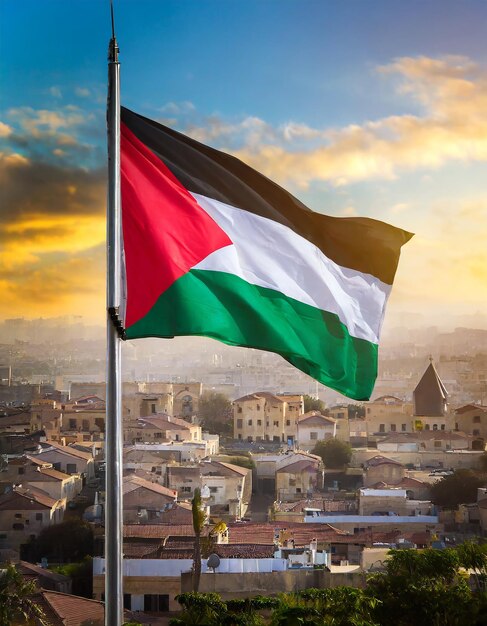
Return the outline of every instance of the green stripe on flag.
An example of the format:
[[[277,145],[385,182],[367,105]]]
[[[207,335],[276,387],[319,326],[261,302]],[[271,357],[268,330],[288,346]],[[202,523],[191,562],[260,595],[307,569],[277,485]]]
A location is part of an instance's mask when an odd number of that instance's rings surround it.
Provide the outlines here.
[[[352,337],[336,315],[313,307],[288,297],[277,291],[251,284],[232,274],[205,270],[192,270],[175,282],[162,294],[149,312],[126,330],[127,339],[148,337],[203,336],[214,338],[226,344],[260,349],[278,353],[294,366],[324,384],[355,400],[369,400],[377,374],[378,344]]]

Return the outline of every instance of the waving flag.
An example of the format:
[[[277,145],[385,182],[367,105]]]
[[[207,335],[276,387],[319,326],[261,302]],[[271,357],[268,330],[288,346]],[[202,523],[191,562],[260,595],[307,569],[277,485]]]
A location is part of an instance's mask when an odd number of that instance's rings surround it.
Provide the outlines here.
[[[251,347],[274,352],[310,376],[345,395],[358,400],[369,400],[376,378],[380,330],[402,246],[413,235],[382,222],[365,218],[337,218],[315,213],[275,183],[237,159],[123,108],[121,131],[121,181],[123,237],[126,283],[125,329],[127,339],[189,335],[209,336],[231,345]]]

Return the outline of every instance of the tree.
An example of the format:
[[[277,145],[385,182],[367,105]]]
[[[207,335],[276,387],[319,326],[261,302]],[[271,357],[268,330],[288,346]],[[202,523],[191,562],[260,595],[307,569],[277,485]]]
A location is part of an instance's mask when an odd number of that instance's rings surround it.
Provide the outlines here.
[[[22,619],[26,622],[33,617],[41,624],[47,624],[46,619],[43,611],[30,596],[36,592],[36,583],[32,581],[27,582],[17,570],[14,565],[9,564],[5,570],[0,570],[0,626],[9,626],[17,620]]]
[[[228,462],[234,465],[253,470],[256,466],[254,460],[249,456],[244,456],[241,455],[237,456],[231,456]]]
[[[198,416],[203,427],[212,432],[224,436],[228,436],[232,434],[233,427],[232,416],[232,408],[231,403],[227,397],[223,394],[211,391],[207,391],[202,394],[199,405]]]
[[[193,591],[198,592],[201,575],[201,533],[206,521],[206,515],[202,507],[201,492],[197,487],[194,492],[194,496],[192,500],[192,509],[193,529],[195,534],[193,558]]]
[[[474,471],[467,469],[459,469],[449,476],[443,478],[431,486],[431,496],[432,502],[446,508],[455,508],[460,504],[471,503],[477,501],[477,489],[485,485],[485,478],[480,477]]]
[[[461,566],[468,570],[472,570],[474,573],[477,590],[480,591],[481,587],[481,579],[485,579],[487,572],[487,545],[483,544],[481,545],[472,541],[467,541],[457,547],[456,549]]]
[[[337,439],[330,439],[326,441],[318,441],[312,452],[322,458],[325,467],[331,469],[337,469],[342,468],[349,464],[352,454],[352,450],[350,445]]]
[[[442,550],[429,549],[420,551],[412,550],[391,550],[385,564],[385,573],[372,574],[367,581],[366,594],[380,600],[374,611],[374,616],[380,624],[392,624],[398,626],[470,626],[475,623],[477,607],[465,577],[459,572],[460,560],[456,551],[452,549]]]
[[[56,524],[43,529],[36,538],[23,546],[22,553],[22,558],[34,562],[38,561],[45,556],[49,560],[61,563],[82,561],[84,557],[93,555],[94,545],[94,541],[93,530],[89,523],[76,518],[72,518],[59,524]]]
[[[325,409],[325,403],[319,399],[306,394],[303,396],[304,410],[305,414],[310,411],[318,411],[321,413],[323,413]]]

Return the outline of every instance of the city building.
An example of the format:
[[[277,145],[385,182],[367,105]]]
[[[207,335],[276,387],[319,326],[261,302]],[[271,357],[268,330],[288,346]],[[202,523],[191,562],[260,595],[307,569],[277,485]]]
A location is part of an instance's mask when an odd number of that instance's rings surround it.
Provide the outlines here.
[[[234,424],[234,439],[253,442],[266,441],[283,442],[293,446],[297,438],[298,424],[298,417],[304,413],[304,402],[302,396],[280,395],[275,395],[268,392],[258,392],[241,397],[233,402]]]

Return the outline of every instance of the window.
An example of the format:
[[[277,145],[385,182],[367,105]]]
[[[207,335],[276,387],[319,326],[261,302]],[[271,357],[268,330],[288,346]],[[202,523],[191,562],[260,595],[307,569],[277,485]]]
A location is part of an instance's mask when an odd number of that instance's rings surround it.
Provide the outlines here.
[[[441,427],[440,427],[443,432],[445,429],[445,424],[442,424]]]
[[[344,419],[345,415],[345,413],[344,412],[341,412],[337,413],[337,418],[340,419]]]
[[[258,419],[260,420],[257,420],[257,424],[258,426],[262,426],[262,420]]]
[[[276,428],[277,427],[279,426],[279,421],[274,421],[273,424]]]
[[[66,473],[71,474],[73,474],[77,472],[77,465],[74,463],[67,463],[66,469]]]
[[[247,439],[248,442],[252,442],[253,440],[252,436],[248,436]]]
[[[58,470],[56,471],[61,471],[61,464],[60,462],[57,462],[53,463],[53,469]]]
[[[407,426],[406,424],[402,424],[401,427],[401,431],[405,432],[407,430]]]
[[[42,521],[43,519],[43,514],[41,513],[36,513],[35,517],[36,521]]]
[[[260,411],[260,406],[258,403],[256,407],[257,411]]]
[[[151,405],[151,410],[152,414],[155,414],[156,412],[156,405],[157,404],[153,403]]]
[[[162,437],[162,432],[157,432],[155,433],[154,434],[154,438],[159,439],[163,438]],[[176,437],[178,436],[177,434]]]
[[[433,424],[433,431],[437,431],[438,430],[438,426],[437,424]]]
[[[77,427],[77,420],[72,418],[70,418],[69,421],[69,429],[76,429]]]
[[[239,406],[237,409],[237,413],[242,413],[242,407]]]
[[[210,493],[217,493],[219,488],[215,486],[211,486],[209,487]]]
[[[479,415],[477,415],[473,417],[473,423],[480,423],[481,421],[481,419]]]
[[[369,408],[367,408],[367,414],[370,414],[371,413],[371,409]]]
[[[243,425],[243,420],[241,419],[237,419],[237,429],[242,429]]]
[[[82,422],[82,430],[88,431],[90,428],[89,424],[89,420],[85,419],[83,419]]]
[[[286,420],[286,426],[290,426],[291,425],[291,421],[290,420]]]
[[[455,423],[455,431],[458,431],[459,430],[459,426],[458,423]]]
[[[379,432],[385,432],[385,424],[380,424],[379,427]]]
[[[169,595],[166,594],[162,595],[148,594],[144,594],[144,612],[167,612],[169,609]]]
[[[242,434],[239,433],[237,438],[240,440],[242,439]]]
[[[435,440],[434,443],[434,447],[437,448],[441,448],[441,441],[439,441]]]
[[[248,422],[248,426],[252,426],[252,419],[249,419]]]
[[[391,432],[396,432],[396,424],[391,424],[390,427]]]
[[[15,513],[14,517],[17,519],[18,519],[22,518],[22,514],[18,513]]]
[[[296,488],[296,493],[301,493],[302,491],[303,490],[299,487]]]
[[[191,486],[182,486],[180,489],[181,492],[190,493],[192,489]]]
[[[480,430],[478,429],[474,429],[473,431],[473,435],[475,436],[479,436],[480,434]]]
[[[25,469],[24,467],[20,467],[19,466],[18,471],[19,476],[20,474],[24,474],[25,473]]]
[[[428,424],[425,425],[425,430],[428,431],[430,430],[430,425]]]
[[[266,426],[269,427],[270,423],[269,421],[266,421]]]
[[[316,432],[310,432],[310,440],[317,440],[318,438],[318,433]]]

